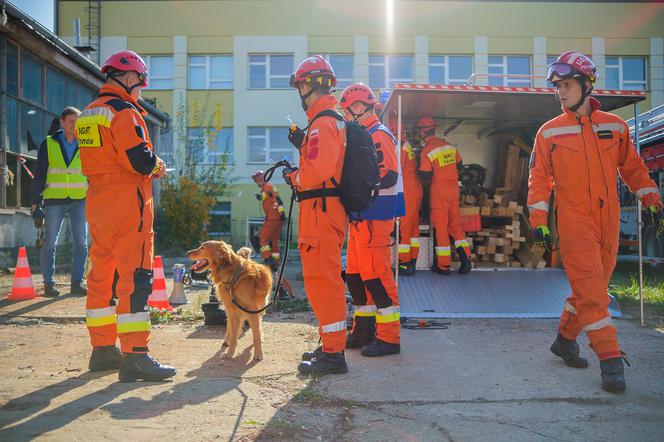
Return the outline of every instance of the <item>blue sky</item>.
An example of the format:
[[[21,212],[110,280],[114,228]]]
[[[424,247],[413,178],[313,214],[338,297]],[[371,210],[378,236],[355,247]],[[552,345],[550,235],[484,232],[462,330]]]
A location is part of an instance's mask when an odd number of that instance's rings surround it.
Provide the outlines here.
[[[54,0],[10,0],[10,2],[39,22],[49,30],[54,31]]]

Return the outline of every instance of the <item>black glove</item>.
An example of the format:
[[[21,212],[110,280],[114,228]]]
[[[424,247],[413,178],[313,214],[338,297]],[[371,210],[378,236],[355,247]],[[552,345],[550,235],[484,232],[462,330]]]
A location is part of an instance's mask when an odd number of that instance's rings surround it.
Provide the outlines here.
[[[292,180],[290,175],[299,169],[296,167],[284,167],[283,171],[282,172],[283,178],[285,183],[292,187],[293,185]]]
[[[256,193],[254,194],[257,200],[262,201],[262,194],[258,192],[259,193]]]
[[[304,131],[294,124],[292,124],[289,129],[288,140],[293,144],[295,148],[299,150],[301,147],[306,135]]]
[[[38,205],[32,213],[32,217],[35,222],[40,222],[44,220],[45,218],[45,213],[42,207]]]
[[[546,250],[551,251],[553,247],[550,232],[548,226],[544,225],[540,225],[534,229],[534,236],[535,244],[546,249]]]

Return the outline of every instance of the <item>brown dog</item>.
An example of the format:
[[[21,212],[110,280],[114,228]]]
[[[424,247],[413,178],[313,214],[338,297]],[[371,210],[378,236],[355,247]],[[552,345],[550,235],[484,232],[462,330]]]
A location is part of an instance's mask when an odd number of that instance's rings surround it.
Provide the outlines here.
[[[195,262],[192,266],[192,272],[202,272],[209,269],[221,301],[227,314],[227,325],[225,343],[229,346],[221,357],[225,359],[232,358],[235,352],[242,325],[246,319],[252,329],[254,350],[254,360],[263,360],[262,341],[262,318],[265,313],[251,314],[243,311],[232,302],[233,297],[238,304],[248,310],[259,310],[266,305],[272,284],[272,274],[268,267],[250,260],[234,252],[231,246],[222,241],[206,241],[199,248],[188,252],[188,258]],[[240,253],[247,256],[245,250]]]

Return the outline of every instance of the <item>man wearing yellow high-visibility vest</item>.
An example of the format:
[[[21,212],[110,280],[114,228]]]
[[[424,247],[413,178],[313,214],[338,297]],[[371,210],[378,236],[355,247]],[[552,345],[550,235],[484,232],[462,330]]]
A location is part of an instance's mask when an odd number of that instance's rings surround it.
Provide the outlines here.
[[[60,295],[54,281],[56,245],[65,216],[69,216],[74,245],[71,275],[71,294],[84,296],[88,293],[83,281],[84,271],[87,254],[87,227],[85,211],[85,198],[88,185],[86,177],[82,173],[78,144],[75,135],[75,123],[81,111],[73,107],[68,107],[63,110],[60,118],[62,129],[51,136],[48,136],[39,149],[35,178],[31,191],[31,204],[33,216],[38,217],[43,209],[45,217],[44,243],[41,252],[41,266],[44,282],[44,296],[53,297]]]

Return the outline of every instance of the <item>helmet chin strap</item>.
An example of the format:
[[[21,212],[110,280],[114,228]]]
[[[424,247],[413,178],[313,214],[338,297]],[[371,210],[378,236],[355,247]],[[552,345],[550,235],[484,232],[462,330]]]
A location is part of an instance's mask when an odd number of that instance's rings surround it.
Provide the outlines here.
[[[123,82],[119,81],[116,77],[123,75],[124,75],[124,73],[119,75],[118,74],[110,75],[112,74],[107,74],[108,78],[109,78],[114,81],[119,85],[126,91],[129,96],[132,92],[135,88],[140,86],[140,82],[130,87],[126,86]]]
[[[350,106],[347,109],[347,110],[352,116],[354,121],[359,121],[357,120],[374,107],[370,106],[366,106],[365,104],[365,109],[361,113],[357,114],[353,112]]]
[[[592,85],[589,90],[586,85],[586,77],[575,77],[579,83],[581,87],[582,94],[580,100],[573,106],[568,107],[569,111],[575,112],[582,106],[586,98],[591,95],[592,89]],[[558,88],[556,88],[556,92],[555,94],[556,98],[560,103],[560,100]]]
[[[310,91],[303,95],[300,93],[300,89],[298,87],[298,93],[301,99],[301,103],[302,107],[305,112],[308,110],[308,106],[306,103],[306,99],[312,95],[316,90],[315,88],[311,88]]]

